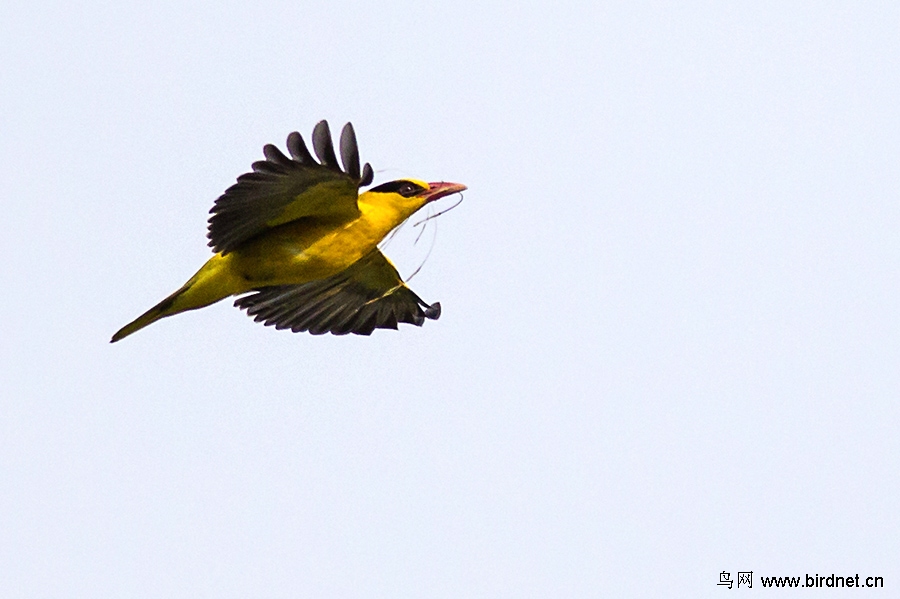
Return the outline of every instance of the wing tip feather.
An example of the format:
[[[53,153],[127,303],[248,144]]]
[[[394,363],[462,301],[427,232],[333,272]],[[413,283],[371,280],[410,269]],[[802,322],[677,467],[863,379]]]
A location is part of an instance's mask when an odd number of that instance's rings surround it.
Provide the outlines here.
[[[224,253],[231,251],[253,234],[253,227],[240,227],[240,218],[254,218],[250,213],[256,210],[257,202],[270,203],[275,190],[291,181],[297,169],[323,168],[339,173],[355,182],[357,189],[371,184],[374,179],[374,171],[368,162],[360,169],[359,151],[355,131],[351,122],[346,123],[342,130],[340,144],[342,168],[338,161],[327,120],[322,119],[313,129],[312,146],[320,162],[314,158],[299,132],[293,131],[286,138],[289,157],[273,144],[264,144],[263,149],[264,160],[252,163],[250,172],[242,174],[215,202],[209,213],[214,216],[208,220],[209,247]],[[233,214],[236,218],[228,219],[214,218],[225,214]],[[259,227],[259,218],[255,222]]]

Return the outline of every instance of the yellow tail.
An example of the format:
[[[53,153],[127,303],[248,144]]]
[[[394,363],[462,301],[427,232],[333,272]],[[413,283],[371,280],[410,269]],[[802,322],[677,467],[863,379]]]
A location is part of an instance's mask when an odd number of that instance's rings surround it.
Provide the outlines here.
[[[185,291],[185,288],[181,288],[158,304],[130,323],[126,325],[113,335],[110,342],[113,343],[122,339],[164,317],[174,314],[176,312],[167,312],[172,306],[177,298]]]
[[[218,254],[212,258],[181,288],[114,334],[109,342],[114,343],[163,318],[187,311],[204,307],[230,296],[248,291],[248,285],[242,278],[234,275],[229,267],[231,255],[225,256]]]

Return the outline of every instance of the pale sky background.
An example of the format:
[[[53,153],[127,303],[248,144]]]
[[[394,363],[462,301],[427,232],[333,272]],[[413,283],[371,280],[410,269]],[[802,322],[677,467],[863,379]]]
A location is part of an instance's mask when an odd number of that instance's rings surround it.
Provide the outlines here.
[[[268,598],[721,597],[719,571],[754,570],[754,594],[761,575],[883,575],[885,590],[812,591],[830,596],[896,596],[900,575],[900,6],[895,2],[303,2],[178,2],[143,4],[91,1],[9,3],[0,6],[0,196],[3,202],[0,439],[0,598]],[[110,334],[181,285],[207,259],[206,218],[213,201],[272,144],[298,129],[306,137],[321,118],[356,125],[362,159],[372,163],[381,182],[403,176],[463,182],[470,187],[461,206],[439,218],[434,251],[412,286],[424,299],[444,305],[441,320],[366,337],[315,337],[263,328],[226,302],[158,323],[115,346]],[[428,244],[406,238],[387,249],[415,266]]]

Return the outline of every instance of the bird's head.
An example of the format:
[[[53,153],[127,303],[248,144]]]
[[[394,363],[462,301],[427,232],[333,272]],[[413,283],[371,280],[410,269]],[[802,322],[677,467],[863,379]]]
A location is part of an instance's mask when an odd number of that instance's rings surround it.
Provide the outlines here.
[[[423,206],[443,197],[466,190],[466,186],[458,183],[440,182],[434,182],[430,183],[413,179],[401,179],[378,185],[361,195],[360,200],[375,206],[394,209],[398,211],[404,220]]]

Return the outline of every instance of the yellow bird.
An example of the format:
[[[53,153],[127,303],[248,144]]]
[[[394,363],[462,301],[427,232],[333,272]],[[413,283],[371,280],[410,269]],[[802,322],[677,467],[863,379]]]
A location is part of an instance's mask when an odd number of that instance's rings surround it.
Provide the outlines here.
[[[313,132],[312,144],[319,161],[314,160],[297,131],[287,137],[290,159],[272,144],[264,147],[265,160],[253,163],[253,172],[243,175],[217,199],[211,211],[207,236],[215,254],[182,287],[112,336],[114,343],[164,317],[201,308],[231,296],[245,294],[234,302],[258,322],[297,332],[369,335],[376,328],[397,328],[400,321],[421,326],[426,318],[437,319],[440,315],[440,303],[427,304],[406,285],[395,268],[377,246],[392,231],[427,203],[466,189],[463,184],[402,179],[385,183],[359,194],[359,189],[373,183],[373,169],[366,163],[361,171],[356,136],[350,122],[343,128],[339,145],[343,170],[338,163],[327,121],[318,122]]]

